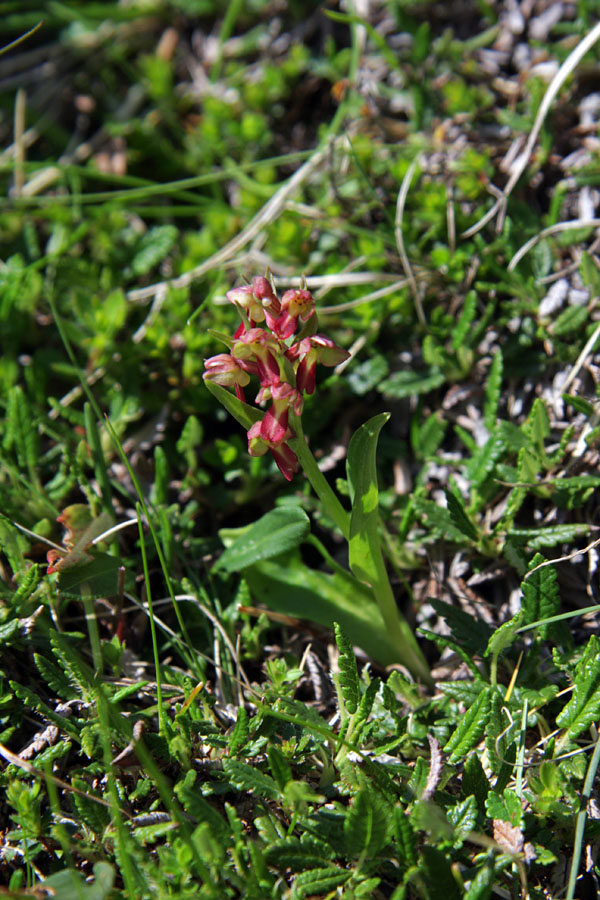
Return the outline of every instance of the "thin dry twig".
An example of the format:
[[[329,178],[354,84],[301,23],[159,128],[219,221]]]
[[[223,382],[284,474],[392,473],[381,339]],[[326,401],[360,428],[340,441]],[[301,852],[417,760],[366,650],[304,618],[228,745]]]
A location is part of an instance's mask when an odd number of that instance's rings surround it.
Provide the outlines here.
[[[403,179],[398,195],[396,208],[395,227],[395,236],[397,248],[401,259],[402,265],[412,293],[418,317],[421,323],[426,326],[426,322],[423,309],[418,285],[405,247],[402,229],[404,211],[406,200],[414,172],[418,162],[418,157],[414,158]]]
[[[511,175],[501,195],[491,209],[478,222],[463,233],[463,237],[468,238],[477,233],[498,213],[497,232],[501,231],[503,224],[505,211],[508,198],[524,171],[529,161],[543,123],[551,105],[563,84],[579,63],[584,56],[600,38],[600,21],[578,44],[565,60],[549,84],[537,114],[523,153],[517,159]]]
[[[157,292],[171,287],[176,289],[186,287],[210,271],[226,263],[245,246],[257,236],[262,229],[273,222],[281,213],[289,199],[328,156],[332,145],[331,140],[323,144],[294,174],[285,184],[281,186],[262,208],[241,231],[221,249],[199,265],[175,278],[141,288],[128,291],[127,299],[131,301],[142,301],[155,296]],[[333,143],[337,146],[341,139],[335,139]]]

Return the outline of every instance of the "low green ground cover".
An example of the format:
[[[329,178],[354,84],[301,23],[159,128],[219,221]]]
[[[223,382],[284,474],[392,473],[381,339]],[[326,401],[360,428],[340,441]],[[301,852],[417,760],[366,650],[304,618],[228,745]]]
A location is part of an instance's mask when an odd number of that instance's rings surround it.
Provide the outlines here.
[[[0,335],[0,884],[8,897],[115,898],[566,898],[595,896],[600,649],[597,636],[598,452],[598,103],[593,88],[600,52],[593,3],[559,4],[380,2],[363,11],[314,5],[171,0],[81,3],[0,2],[4,49],[0,58]],[[264,336],[247,352],[232,337],[241,319],[226,292],[265,273],[280,300],[291,290],[310,290],[317,314],[274,326],[277,375],[255,368]],[[276,419],[299,462],[278,468],[272,454],[249,455],[246,434],[281,392],[298,402],[317,330],[345,351],[317,372],[316,389]],[[219,373],[249,369],[244,405],[226,379],[206,388],[205,361],[225,352]],[[245,311],[245,329],[265,324]],[[264,405],[252,404],[262,384]]]

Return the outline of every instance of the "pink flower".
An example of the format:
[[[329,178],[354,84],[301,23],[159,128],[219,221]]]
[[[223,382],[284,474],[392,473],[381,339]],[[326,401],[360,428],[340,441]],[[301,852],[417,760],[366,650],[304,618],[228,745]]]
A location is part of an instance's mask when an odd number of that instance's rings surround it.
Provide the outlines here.
[[[266,320],[270,329],[279,315],[281,310],[280,303],[267,278],[260,276],[253,279],[252,285],[245,285],[228,291],[226,295],[229,300],[244,311],[251,326],[253,326]],[[246,329],[244,321],[235,333],[237,338]]]
[[[280,362],[282,351],[278,340],[261,328],[253,328],[244,332],[237,337],[232,347],[232,355],[242,364],[242,360],[253,360],[256,365],[256,370],[262,386],[279,383],[281,379],[281,369]]]
[[[244,400],[243,387],[249,383],[250,379],[250,375],[248,374],[247,365],[243,365],[230,354],[222,353],[204,361],[205,370],[203,375],[203,379],[212,381],[217,384],[229,387],[234,386],[239,399]]]
[[[325,366],[332,367],[337,365],[349,358],[350,354],[345,350],[336,345],[332,340],[323,335],[317,334],[304,338],[288,350],[286,354],[290,360],[297,361],[296,380],[297,389],[310,395],[314,392],[316,381],[316,366],[318,362]]]
[[[248,451],[251,456],[258,457],[264,455],[270,451],[279,469],[288,482],[298,470],[298,460],[295,454],[285,442],[296,435],[289,427],[285,418],[285,426],[267,413],[263,419],[255,423],[248,432]]]
[[[279,338],[284,340],[292,336],[297,329],[299,321],[304,323],[315,314],[315,304],[311,293],[305,289],[293,289],[285,292],[281,299],[281,313],[270,327]]]

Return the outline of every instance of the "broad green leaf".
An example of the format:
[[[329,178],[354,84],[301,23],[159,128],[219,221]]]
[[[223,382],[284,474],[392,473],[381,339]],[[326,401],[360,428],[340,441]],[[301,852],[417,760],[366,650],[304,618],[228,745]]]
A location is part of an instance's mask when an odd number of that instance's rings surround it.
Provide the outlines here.
[[[151,228],[143,235],[137,244],[136,250],[130,265],[134,275],[138,276],[146,274],[152,268],[166,257],[177,239],[179,233],[177,228],[173,225],[159,225]]]
[[[570,306],[563,310],[551,326],[550,330],[553,337],[559,337],[583,330],[589,315],[587,305],[581,306]]]
[[[301,508],[294,506],[278,507],[266,514],[254,523],[225,550],[213,568],[213,571],[238,572],[258,562],[286,553],[292,553],[307,536],[310,529],[310,523],[307,515]]]
[[[275,611],[317,623],[332,630],[334,621],[338,621],[352,643],[359,646],[382,665],[389,665],[399,660],[399,649],[385,627],[383,618],[370,589],[355,579],[325,572],[316,572],[301,565],[286,565],[267,560],[244,570],[244,577],[254,598]]]
[[[93,597],[108,597],[115,596],[117,592],[118,574],[121,563],[119,559],[108,554],[94,551],[85,554],[92,557],[91,561],[59,568],[58,585],[61,591],[66,594],[80,595],[85,584]]]
[[[378,534],[379,514],[379,495],[377,483],[376,458],[376,449],[379,432],[389,418],[389,413],[378,415],[362,425],[353,435],[348,448],[347,461],[347,473],[352,507],[349,548],[351,569],[357,577],[369,584],[376,582],[378,575],[375,557],[381,559],[381,553]]]
[[[450,764],[454,764],[464,758],[468,752],[474,748],[480,741],[484,733],[487,723],[491,699],[492,689],[487,687],[482,690],[474,704],[468,709],[443,749],[450,754],[449,760]]]
[[[352,800],[344,821],[344,830],[345,844],[348,855],[352,857],[358,857],[364,853],[368,858],[373,858],[384,847],[387,842],[388,829],[391,823],[392,815],[390,807],[383,797],[371,789],[367,787],[360,789],[358,793]]]
[[[339,668],[339,683],[347,712],[351,715],[356,712],[360,697],[360,688],[356,660],[352,645],[337,622],[334,622],[334,632],[339,654],[338,662]]]
[[[570,738],[575,739],[584,733],[600,716],[600,641],[595,634],[589,640],[583,655],[576,668],[573,679],[574,683],[574,689],[570,700],[556,718],[556,722],[562,728],[567,728]]]
[[[522,599],[520,604],[524,614],[523,624],[529,624],[558,614],[560,610],[560,599],[556,571],[553,566],[543,566],[524,579],[521,584]],[[536,554],[531,563],[531,568],[534,569],[546,560],[541,554]],[[542,638],[547,638],[552,625],[539,625],[539,632]]]
[[[471,881],[467,890],[464,895],[463,900],[490,900],[496,879],[493,855],[490,853],[486,859],[485,864],[477,873]]]
[[[69,868],[57,872],[44,879],[44,884],[51,892],[55,896],[63,900],[105,900],[112,892],[115,874],[113,867],[104,861],[95,862],[93,869],[94,875],[93,883],[89,883],[80,872]]]

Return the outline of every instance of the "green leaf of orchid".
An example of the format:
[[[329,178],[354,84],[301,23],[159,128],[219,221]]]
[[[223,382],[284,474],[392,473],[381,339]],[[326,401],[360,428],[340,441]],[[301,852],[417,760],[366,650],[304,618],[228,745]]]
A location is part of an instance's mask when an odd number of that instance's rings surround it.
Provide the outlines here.
[[[248,431],[256,421],[262,419],[264,415],[264,411],[249,405],[239,400],[236,395],[232,393],[226,388],[211,381],[206,379],[205,384],[208,389],[232,416]]]
[[[219,570],[229,572],[238,572],[258,562],[286,553],[291,553],[308,535],[310,528],[310,522],[305,512],[296,506],[278,508],[269,512],[254,523],[227,548],[214,566],[212,571]]]

